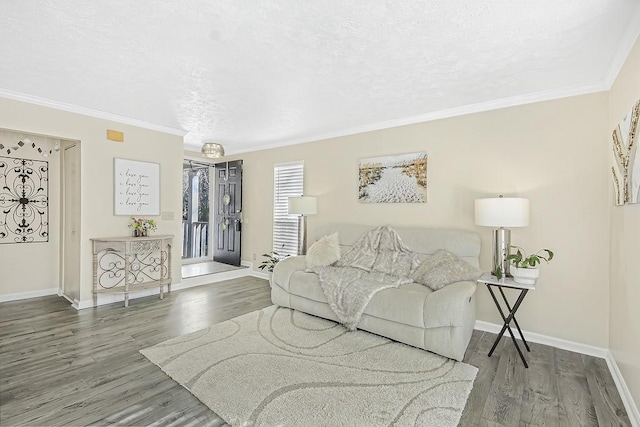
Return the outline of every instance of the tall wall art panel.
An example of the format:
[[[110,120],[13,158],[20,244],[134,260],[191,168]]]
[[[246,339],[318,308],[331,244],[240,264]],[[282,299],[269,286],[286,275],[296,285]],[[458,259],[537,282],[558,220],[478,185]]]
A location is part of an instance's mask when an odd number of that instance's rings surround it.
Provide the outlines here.
[[[0,244],[49,242],[49,211],[48,162],[44,161],[5,157],[0,157]]]

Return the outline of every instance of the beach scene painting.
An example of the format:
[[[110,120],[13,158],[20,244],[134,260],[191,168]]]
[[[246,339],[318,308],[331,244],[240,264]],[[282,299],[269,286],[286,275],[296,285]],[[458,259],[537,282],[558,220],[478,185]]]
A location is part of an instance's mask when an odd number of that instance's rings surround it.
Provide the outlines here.
[[[367,203],[427,203],[427,153],[412,153],[407,154],[369,158],[359,160],[359,201]]]

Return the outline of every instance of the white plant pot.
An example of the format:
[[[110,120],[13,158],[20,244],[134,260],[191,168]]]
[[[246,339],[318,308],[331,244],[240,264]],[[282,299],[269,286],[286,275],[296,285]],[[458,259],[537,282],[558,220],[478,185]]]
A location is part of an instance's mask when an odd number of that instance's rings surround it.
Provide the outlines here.
[[[514,280],[517,283],[530,285],[534,285],[539,276],[539,268],[521,268],[511,265],[510,270]]]

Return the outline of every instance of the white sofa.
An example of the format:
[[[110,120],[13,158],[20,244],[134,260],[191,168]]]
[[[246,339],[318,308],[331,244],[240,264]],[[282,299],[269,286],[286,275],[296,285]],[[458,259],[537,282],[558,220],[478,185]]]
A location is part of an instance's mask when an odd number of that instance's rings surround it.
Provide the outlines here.
[[[435,292],[425,286],[415,283],[380,291],[370,301],[359,324],[358,328],[445,356],[460,361],[464,356],[475,324],[475,302],[476,282],[455,282]],[[288,257],[279,262],[274,269],[271,284],[271,296],[274,304],[336,321],[338,320],[330,308],[315,273],[305,272],[305,256]],[[407,246],[419,254],[430,255],[440,249],[446,249],[475,267],[479,267],[480,237],[472,232],[442,229],[393,227]],[[352,224],[335,224],[320,227],[315,234],[317,238],[337,231],[343,252],[372,227]]]

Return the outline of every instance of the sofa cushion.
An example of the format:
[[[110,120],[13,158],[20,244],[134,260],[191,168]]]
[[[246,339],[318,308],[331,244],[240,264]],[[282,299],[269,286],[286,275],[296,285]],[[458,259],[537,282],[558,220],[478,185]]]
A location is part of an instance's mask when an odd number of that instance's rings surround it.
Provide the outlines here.
[[[289,292],[294,295],[300,296],[320,302],[328,303],[321,286],[318,275],[312,272],[299,271],[292,273],[289,285]]]
[[[480,270],[472,266],[445,250],[439,250],[430,257],[424,260],[418,268],[411,276],[414,281],[424,285],[435,291],[441,289],[445,286],[460,281],[474,281],[482,274]]]
[[[423,328],[425,324],[424,315],[425,298],[433,292],[424,286],[414,283],[410,283],[399,287],[386,289],[376,293],[367,306],[364,313],[376,317],[404,324]],[[318,302],[327,303],[327,300],[322,290],[317,274],[299,271],[291,275],[290,290],[291,294],[313,300]]]
[[[425,299],[433,292],[426,287],[413,283],[395,288],[391,288],[380,291],[371,299],[365,310],[364,314],[391,321],[411,326],[423,328],[425,324],[424,311]]]
[[[320,239],[311,245],[306,254],[306,267],[310,270],[315,267],[328,266],[337,261],[340,257],[341,251],[339,241],[338,233],[334,233],[330,235],[321,237]]]

